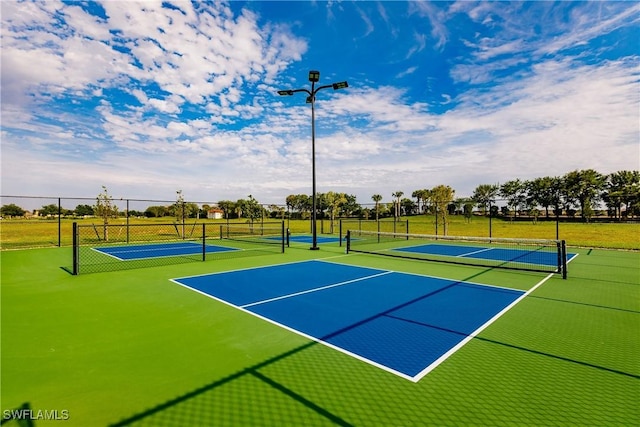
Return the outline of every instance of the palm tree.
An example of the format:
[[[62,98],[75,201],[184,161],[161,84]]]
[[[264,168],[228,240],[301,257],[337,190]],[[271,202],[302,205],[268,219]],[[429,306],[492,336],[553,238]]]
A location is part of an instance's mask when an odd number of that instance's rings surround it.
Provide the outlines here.
[[[395,219],[396,221],[400,219],[400,201],[401,197],[405,194],[401,191],[397,191],[393,193],[392,192],[392,197],[396,199],[395,204]]]
[[[376,221],[380,220],[379,219],[379,203],[382,199],[382,196],[378,194],[374,194],[372,197],[372,199],[375,203]]]
[[[429,190],[425,189],[420,189],[422,190],[416,190],[412,193],[412,197],[416,198],[417,200],[418,209],[418,213],[421,213],[424,208],[424,206],[422,210],[421,209],[420,203],[423,202],[423,207],[429,197]]]

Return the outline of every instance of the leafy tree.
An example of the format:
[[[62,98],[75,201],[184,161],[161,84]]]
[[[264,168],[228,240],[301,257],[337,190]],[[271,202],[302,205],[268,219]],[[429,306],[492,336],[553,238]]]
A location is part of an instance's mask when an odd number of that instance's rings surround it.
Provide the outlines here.
[[[593,213],[593,205],[601,200],[601,194],[606,185],[606,177],[591,168],[586,170],[578,170],[570,172],[564,176],[568,198],[569,197],[573,200],[577,200],[580,206],[582,219],[588,222]]]
[[[557,178],[547,177],[543,177],[541,178],[536,178],[530,181],[527,181],[525,185],[526,186],[527,198],[526,202],[531,208],[539,205],[545,208],[545,216],[549,218],[549,206],[556,206],[559,196],[557,189],[559,188],[556,182]]]
[[[183,196],[182,190],[176,191],[177,197],[176,201],[173,205],[169,207],[169,211],[171,211],[177,222],[182,225],[182,236],[185,237],[185,224],[186,218],[194,217],[198,214],[199,210],[198,205],[194,203],[186,202]]]
[[[330,233],[334,233],[334,224],[336,215],[343,204],[347,203],[347,198],[345,193],[337,193],[331,191],[323,195],[324,201],[328,207],[327,209],[329,213],[330,219]]]
[[[239,199],[235,205],[235,209],[238,214],[238,218],[241,218],[243,214],[253,223],[256,219],[261,218],[262,214],[262,207],[258,203],[256,199],[254,199],[252,195],[248,195],[248,199]]]
[[[640,171],[618,171],[607,176],[607,181],[606,188],[603,194],[603,199],[609,208],[614,211],[614,216],[618,218],[622,218],[622,206],[625,205],[627,215],[633,212],[633,206],[640,202]]]
[[[294,195],[287,196],[286,201],[287,205],[292,209],[300,214],[300,218],[305,218],[306,214],[311,212],[312,206],[312,201],[310,196],[302,194]]]
[[[227,200],[222,200],[217,203],[218,207],[223,210],[225,219],[230,219],[232,213],[235,212],[235,202]]]
[[[500,186],[500,196],[505,198],[507,201],[507,205],[512,207],[516,216],[521,205],[525,202],[526,198],[526,187],[524,183],[518,179],[515,180],[511,180],[506,182]]]
[[[7,204],[9,205],[4,205],[0,208],[0,212],[3,217],[20,217],[24,216],[26,211],[14,204]],[[56,207],[56,211],[57,213],[57,209]]]
[[[497,185],[487,184],[483,184],[476,187],[472,196],[472,200],[476,202],[481,209],[483,210],[483,214],[486,215],[487,209],[490,206],[495,203],[496,198],[499,193],[499,188]]]
[[[58,205],[54,204],[50,204],[48,205],[44,205],[40,210],[40,215],[45,216],[57,216],[59,211],[59,209]]]
[[[462,197],[464,198],[456,198],[452,201],[455,207],[455,214],[459,214],[464,213],[464,208],[465,204],[470,204],[471,206],[471,210],[472,210],[475,204],[473,200],[472,199],[467,197]]]
[[[417,210],[417,206],[415,202],[412,200],[408,198],[404,198],[400,201],[400,205],[403,211],[407,214],[415,212]]]
[[[108,224],[110,218],[116,218],[118,215],[118,210],[117,206],[113,202],[113,198],[109,195],[106,187],[102,186],[103,191],[97,196],[94,211],[97,216],[103,219],[103,237],[105,241],[108,241]]]
[[[474,203],[470,200],[469,200],[464,203],[463,207],[463,211],[466,222],[471,222],[473,214]]]
[[[166,215],[167,213],[167,207],[163,206],[148,206],[144,213],[144,216],[149,218],[154,217],[162,217]]]
[[[74,211],[74,214],[78,216],[90,216],[94,215],[94,209],[93,207],[89,205],[84,204],[82,205],[77,205]]]
[[[448,226],[447,222],[448,205],[453,201],[455,192],[450,186],[443,185],[439,185],[430,190],[431,198],[435,206],[435,214],[441,218],[442,218],[444,234],[446,236],[448,231],[447,226]]]
[[[357,203],[357,199],[355,195],[349,195],[343,192],[346,201],[340,206],[340,215],[343,216],[348,217],[356,213],[356,214],[362,211],[362,207]]]
[[[269,206],[269,210],[271,214],[270,216],[274,218],[279,218],[284,220],[286,215],[286,210],[283,206],[272,204],[270,205]]]
[[[329,207],[327,203],[326,197],[326,193],[316,193],[316,207],[317,211],[316,212],[317,218],[324,218],[324,213]],[[310,198],[311,204],[313,201],[313,196],[311,196]],[[311,210],[313,213],[313,206],[311,206]]]

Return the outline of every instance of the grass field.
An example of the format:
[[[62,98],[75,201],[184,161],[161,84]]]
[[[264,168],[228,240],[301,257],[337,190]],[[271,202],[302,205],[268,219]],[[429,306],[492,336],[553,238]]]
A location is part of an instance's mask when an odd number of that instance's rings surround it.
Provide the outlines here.
[[[80,220],[62,219],[58,236],[58,220],[15,220],[7,219],[0,221],[1,245],[3,249],[15,249],[19,248],[57,246],[59,239],[62,246],[72,245],[72,225],[74,221],[84,225],[99,224],[99,220],[94,218]],[[558,226],[559,238],[565,240],[572,246],[595,248],[640,249],[640,223],[598,223],[560,222]],[[535,224],[529,221],[512,221],[493,218],[491,222],[491,237],[498,237],[556,239],[556,223],[552,221],[539,221]],[[489,237],[489,219],[485,217],[475,217],[469,222],[462,216],[449,216],[447,235]],[[435,216],[422,216],[403,217],[402,221],[408,221],[411,233],[436,234]],[[293,233],[310,232],[310,222],[306,220],[290,220],[285,223]],[[130,224],[171,223],[173,218],[130,218]],[[326,233],[330,232],[329,220],[318,221],[318,229]],[[109,224],[126,226],[126,219],[112,220]],[[226,220],[197,220],[198,223],[217,224]],[[333,232],[337,235],[339,227],[336,220]],[[439,224],[438,234],[443,234],[443,226]],[[232,222],[241,222],[245,220],[232,220]],[[187,224],[192,224],[194,220],[189,220]]]
[[[159,426],[211,425],[222,426],[290,425],[295,426],[345,425],[368,426],[471,425],[640,425],[640,270],[640,252],[570,248],[580,255],[570,263],[568,281],[554,275],[416,384],[171,282],[171,278],[321,258],[343,263],[529,290],[545,278],[544,274],[430,263],[361,255],[347,255],[336,243],[321,245],[321,251],[308,251],[308,245],[294,245],[284,253],[73,276],[61,268],[70,264],[71,248],[49,248],[1,252],[1,407],[3,414],[28,402],[32,411],[67,411],[68,421],[37,419],[35,425],[103,426],[112,425]]]

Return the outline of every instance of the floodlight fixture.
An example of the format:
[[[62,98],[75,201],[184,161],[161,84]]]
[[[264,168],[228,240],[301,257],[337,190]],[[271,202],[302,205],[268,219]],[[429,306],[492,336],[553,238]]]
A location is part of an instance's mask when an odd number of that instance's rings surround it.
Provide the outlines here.
[[[346,88],[348,87],[348,83],[347,81],[343,81],[341,82],[333,83],[332,86],[334,90],[336,90]]]
[[[279,95],[284,96],[289,96],[293,95],[293,90],[279,90],[278,93]]]
[[[315,82],[319,82],[320,76],[320,72],[318,71],[313,70],[309,72],[309,81],[315,83]]]

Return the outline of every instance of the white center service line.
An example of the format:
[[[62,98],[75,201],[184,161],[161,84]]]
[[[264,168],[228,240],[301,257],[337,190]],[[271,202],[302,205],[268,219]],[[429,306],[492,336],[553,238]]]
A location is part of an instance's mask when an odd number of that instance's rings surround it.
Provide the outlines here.
[[[494,248],[485,248],[483,249],[474,251],[458,255],[457,257],[465,257],[471,255],[488,251],[490,251]]]
[[[386,271],[381,273],[338,283],[294,293],[281,296],[260,301],[255,302],[248,304],[240,306],[242,308],[246,308],[266,303],[310,293],[327,289],[344,285],[364,280],[366,280],[385,275],[392,273],[392,271]]]

